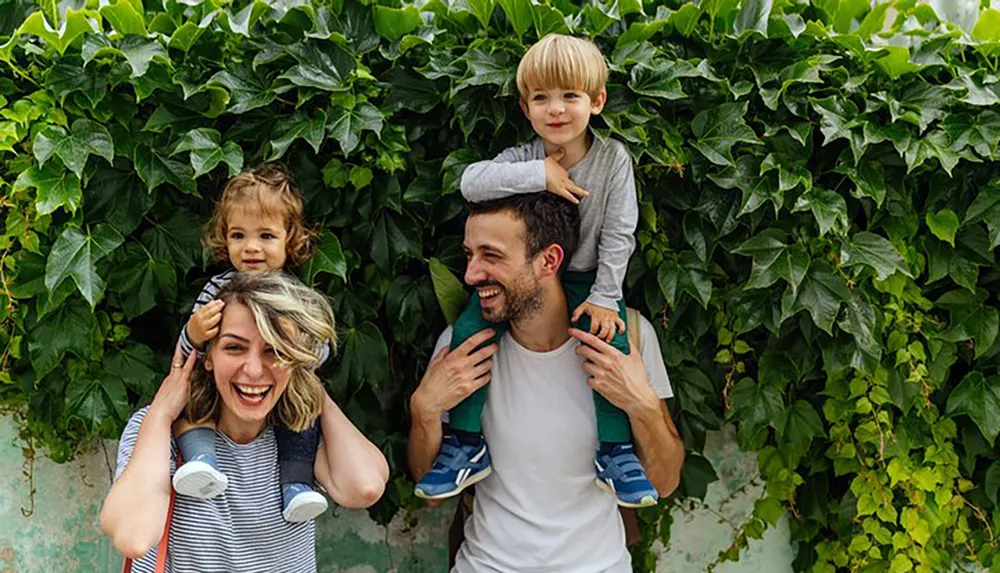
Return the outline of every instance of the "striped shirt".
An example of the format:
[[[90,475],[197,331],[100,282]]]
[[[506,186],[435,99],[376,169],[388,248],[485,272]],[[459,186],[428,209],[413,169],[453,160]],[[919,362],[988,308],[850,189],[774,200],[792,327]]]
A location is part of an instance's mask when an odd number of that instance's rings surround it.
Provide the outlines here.
[[[248,444],[237,444],[221,433],[216,433],[215,446],[219,468],[228,476],[229,484],[225,493],[213,499],[203,500],[185,496],[176,496],[173,517],[171,522],[166,571],[172,573],[311,573],[317,572],[316,558],[315,522],[289,523],[283,519],[276,440],[272,429],[267,427],[260,436]],[[135,446],[141,423],[148,410],[147,406],[135,413],[129,421],[119,443],[115,481],[119,478],[128,464]],[[134,573],[155,573],[157,548],[153,547],[146,555],[133,563]],[[171,438],[171,476],[176,469],[176,445]]]
[[[196,299],[191,312],[192,315],[205,305],[215,299],[224,287],[228,285],[238,274],[237,270],[231,269],[209,279]],[[195,346],[188,336],[185,324],[181,329],[178,343],[182,351],[185,360],[193,353],[203,354]],[[319,365],[323,365],[329,357],[331,349],[328,341],[322,348]]]

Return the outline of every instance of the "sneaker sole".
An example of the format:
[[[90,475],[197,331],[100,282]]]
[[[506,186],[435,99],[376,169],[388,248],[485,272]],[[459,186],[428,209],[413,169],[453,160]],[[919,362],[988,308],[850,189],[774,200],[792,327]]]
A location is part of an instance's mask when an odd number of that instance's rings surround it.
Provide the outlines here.
[[[175,473],[171,482],[175,491],[179,494],[200,499],[208,499],[213,498],[224,493],[228,486],[228,478],[209,464],[199,461],[193,461],[183,464]]]
[[[643,497],[637,502],[626,502],[620,499],[614,489],[604,481],[598,478],[594,481],[601,489],[607,492],[614,497],[618,506],[633,509],[638,509],[655,506],[659,502],[655,498],[649,495]]]
[[[441,500],[450,498],[459,495],[462,491],[470,486],[475,484],[489,476],[492,472],[492,467],[487,467],[486,469],[470,477],[461,485],[454,490],[445,493],[434,495],[429,495],[418,488],[413,491],[416,497],[427,500]]]
[[[314,519],[323,513],[328,509],[328,503],[325,497],[314,491],[301,493],[295,496],[290,504],[283,510],[283,517],[287,522],[296,523],[306,522]]]

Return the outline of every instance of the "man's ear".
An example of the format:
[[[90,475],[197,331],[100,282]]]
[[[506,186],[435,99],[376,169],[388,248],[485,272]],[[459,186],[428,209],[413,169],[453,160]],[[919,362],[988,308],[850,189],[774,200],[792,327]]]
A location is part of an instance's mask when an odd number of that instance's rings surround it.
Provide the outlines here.
[[[564,262],[565,258],[565,253],[560,245],[553,243],[542,250],[539,256],[541,263],[540,278],[551,276],[558,276],[558,273]]]

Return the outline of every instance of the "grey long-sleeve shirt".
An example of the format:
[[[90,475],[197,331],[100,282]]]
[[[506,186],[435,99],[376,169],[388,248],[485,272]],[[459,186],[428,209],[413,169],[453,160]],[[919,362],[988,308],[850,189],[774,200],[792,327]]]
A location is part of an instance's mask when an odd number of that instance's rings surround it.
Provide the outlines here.
[[[623,298],[623,285],[629,259],[635,247],[634,233],[638,222],[638,204],[631,159],[623,144],[613,139],[601,140],[594,138],[591,148],[579,162],[568,170],[571,180],[590,193],[579,204],[581,218],[580,243],[567,268],[572,271],[598,271],[588,301],[593,304],[614,310],[618,308],[617,302]],[[479,202],[506,197],[516,194],[546,191],[544,142],[539,138],[529,143],[506,149],[493,159],[470,164],[463,173],[460,186],[463,195],[468,201]]]

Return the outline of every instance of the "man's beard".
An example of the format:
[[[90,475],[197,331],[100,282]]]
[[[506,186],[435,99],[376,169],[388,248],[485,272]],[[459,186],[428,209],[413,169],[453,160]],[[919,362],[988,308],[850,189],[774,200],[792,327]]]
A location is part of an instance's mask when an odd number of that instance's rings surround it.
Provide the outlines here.
[[[482,308],[482,318],[488,322],[495,323],[509,322],[526,319],[530,317],[541,309],[543,305],[542,290],[541,286],[532,273],[529,265],[526,271],[516,278],[514,283],[508,289],[494,282],[480,283],[475,287],[496,286],[501,287],[504,304],[498,308]]]

